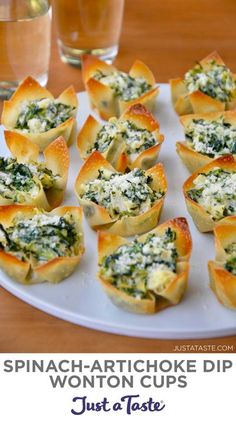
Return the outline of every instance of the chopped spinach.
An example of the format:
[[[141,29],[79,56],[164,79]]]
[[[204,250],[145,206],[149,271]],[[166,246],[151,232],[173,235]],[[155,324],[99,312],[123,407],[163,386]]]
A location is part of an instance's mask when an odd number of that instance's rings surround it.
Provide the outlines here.
[[[40,189],[39,182],[41,182],[44,189],[48,189],[53,186],[58,177],[57,175],[53,175],[52,171],[45,167],[44,163],[37,163],[31,162],[26,164],[20,163],[19,164],[15,158],[6,158],[0,157],[0,194],[3,198],[10,199],[14,202],[20,203],[25,201],[24,193],[29,193],[32,195],[37,195]]]
[[[230,71],[225,65],[216,63],[216,60],[210,60],[208,64],[203,66],[202,67],[201,63],[197,63],[196,66],[185,74],[185,81],[188,91],[191,92],[198,90],[222,102],[229,102],[235,97],[235,93],[236,87],[233,75]]]
[[[229,172],[221,168],[216,167],[207,173],[201,173],[195,178],[194,183],[195,186],[187,192],[189,198],[198,203],[210,214],[215,221],[221,220],[224,217],[236,214],[236,172]]]
[[[84,186],[84,190],[82,194],[82,198],[93,202],[106,208],[112,217],[119,216],[131,216],[138,215],[150,209],[153,204],[164,195],[164,192],[154,190],[151,187],[152,178],[150,176],[146,176],[144,171],[139,169],[133,169],[130,173],[126,174],[115,173],[104,169],[100,169],[96,180],[91,181]]]
[[[54,128],[55,128],[70,118],[75,108],[57,101],[41,98],[41,99],[30,101],[22,105],[22,108],[19,114],[15,125],[15,129],[23,130],[27,132],[38,133],[42,133]]]
[[[131,158],[135,158],[138,154],[156,144],[156,139],[154,135],[149,130],[139,127],[131,121],[127,120],[118,120],[113,118],[101,128],[96,137],[95,143],[92,146],[87,152],[87,155],[94,151],[97,150],[102,153],[108,150],[109,146],[111,145],[112,141],[117,140],[120,142],[124,142],[125,146],[125,150]]]
[[[186,137],[188,146],[195,150],[195,151],[213,158],[224,155],[229,154],[236,154],[236,127],[234,127],[229,123],[225,122],[224,117],[222,116],[214,121],[210,121],[202,119],[195,119],[186,127],[185,132]]]
[[[114,96],[120,98],[124,101],[129,101],[137,98],[144,94],[145,92],[149,91],[152,87],[143,77],[139,77],[135,78],[123,72],[117,71],[111,72],[113,73],[106,74],[99,70],[97,70],[93,76],[93,78],[110,87],[114,91]]]
[[[46,262],[54,258],[64,256],[73,256],[76,243],[80,240],[80,236],[76,230],[75,225],[70,216],[61,217],[56,215],[52,216],[45,214],[37,214],[30,218],[16,219],[10,227],[4,228],[1,224],[0,229],[4,234],[5,238],[4,237],[5,242],[1,241],[1,235],[0,240],[0,247],[6,251],[15,255],[22,260],[28,260],[32,258],[39,262]]]
[[[226,255],[227,253],[227,258],[224,266],[226,270],[230,272],[234,275],[236,276],[236,242],[234,242],[230,244],[225,248]]]
[[[225,265],[225,269],[230,272],[235,276],[236,276],[236,256],[233,256],[229,258],[226,261]]]
[[[100,266],[100,274],[111,283],[119,289],[130,295],[140,299],[148,296],[149,292],[148,281],[153,272],[158,270],[176,273],[177,269],[177,261],[178,255],[175,244],[176,236],[176,232],[169,227],[161,237],[153,233],[148,235],[145,240],[141,242],[136,239],[129,243],[122,245],[112,254],[105,257]]]

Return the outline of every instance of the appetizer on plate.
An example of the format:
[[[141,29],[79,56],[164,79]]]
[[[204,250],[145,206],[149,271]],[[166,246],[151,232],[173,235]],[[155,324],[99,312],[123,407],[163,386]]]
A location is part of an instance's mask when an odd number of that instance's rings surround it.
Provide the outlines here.
[[[112,65],[106,63],[91,55],[84,55],[82,62],[82,72],[84,83],[90,99],[92,107],[96,109],[102,119],[108,120],[111,117],[118,117],[130,106],[136,103],[144,104],[151,112],[154,108],[156,98],[160,90],[156,85],[154,77],[151,71],[143,62],[136,60],[132,66],[128,74],[117,69]]]
[[[86,217],[91,227],[96,230],[100,229],[124,236],[129,236],[146,232],[156,226],[159,220],[167,188],[167,183],[162,164],[158,164],[146,171],[139,169],[133,169],[130,173],[124,174],[117,172],[111,165],[100,153],[96,151],[86,160],[77,177],[75,184],[75,190]]]
[[[236,217],[227,217],[224,221],[216,226],[214,230],[216,251],[216,261],[209,261],[208,266],[209,269],[210,283],[212,289],[215,293],[219,301],[224,305],[232,309],[236,309]]]
[[[175,218],[175,219],[167,221],[148,233],[132,241],[129,241],[117,235],[100,232],[98,240],[98,252],[99,266],[98,277],[105,291],[115,304],[127,310],[133,312],[147,314],[156,312],[166,307],[178,304],[182,298],[186,289],[189,267],[189,262],[192,246],[191,237],[186,219],[184,218]]]
[[[186,181],[183,187],[187,208],[192,217],[195,224],[201,232],[205,232],[212,231],[216,223],[220,221],[224,221],[225,217],[236,215],[236,163],[233,156],[229,155],[215,160],[193,173]]]
[[[234,109],[236,105],[236,76],[227,67],[217,52],[213,52],[194,66],[194,67],[185,74],[184,78],[179,78],[170,80],[170,83],[173,105],[176,111],[180,115],[195,113],[204,113]]]
[[[56,283],[68,277],[74,270],[79,262],[84,251],[82,225],[82,210],[78,207],[62,207],[55,209],[49,213],[31,206],[17,205],[6,206],[0,207],[0,268],[9,276],[20,283],[33,284],[47,281],[52,283]]]
[[[48,146],[44,151],[45,162],[38,162],[39,151],[39,147],[22,135],[9,131],[5,131],[5,136],[7,145],[13,157],[0,157],[0,205],[19,204],[24,204],[33,205],[44,209],[48,211],[60,205],[63,199],[67,181],[69,162],[69,155],[67,146],[63,138],[59,137]]]
[[[67,144],[71,144],[75,135],[76,127],[76,116],[78,103],[76,95],[72,86],[67,89],[56,99],[53,96],[47,89],[43,87],[35,80],[31,77],[27,77],[19,86],[8,102],[7,100],[4,103],[1,122],[7,129],[22,134],[36,144],[37,144],[41,152],[54,140],[59,136],[63,136]]]
[[[228,111],[224,112],[217,112],[202,114],[194,114],[181,117],[180,120],[184,128],[186,140],[185,142],[177,142],[177,152],[188,170],[192,172],[218,158],[225,155],[232,154],[236,158],[236,111]]]
[[[148,110],[142,104],[135,104],[125,111],[119,119],[112,117],[104,126],[90,115],[86,121],[77,138],[77,144],[81,158],[84,160],[94,151],[99,151],[105,159],[109,161],[115,169],[122,172],[128,169],[138,168],[147,169],[153,166],[157,159],[164,137],[159,131],[159,124]]]

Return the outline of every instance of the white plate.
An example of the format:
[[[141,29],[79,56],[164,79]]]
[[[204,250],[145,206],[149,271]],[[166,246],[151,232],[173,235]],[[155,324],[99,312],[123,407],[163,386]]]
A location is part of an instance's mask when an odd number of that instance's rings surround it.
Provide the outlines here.
[[[2,272],[0,272],[1,285],[10,292],[28,303],[50,314],[80,325],[113,333],[150,338],[204,338],[236,334],[236,314],[220,305],[209,287],[207,264],[208,260],[214,258],[214,246],[212,234],[199,234],[186,210],[182,189],[183,182],[189,175],[175,152],[175,141],[183,139],[183,132],[171,104],[168,84],[160,84],[161,92],[158,102],[156,114],[161,126],[161,131],[165,136],[165,140],[161,150],[160,159],[164,164],[168,180],[168,192],[163,211],[161,222],[174,217],[181,216],[186,216],[190,225],[193,241],[193,251],[191,261],[191,271],[189,279],[189,287],[183,300],[179,305],[164,310],[157,314],[144,316],[128,313],[118,308],[109,301],[96,279],[97,264],[96,233],[91,230],[84,219],[85,242],[86,252],[79,266],[71,277],[57,285],[44,284],[32,286],[23,286],[13,281]],[[70,150],[71,162],[68,186],[65,203],[71,205],[78,205],[77,200],[73,191],[74,180],[82,163],[75,145]],[[80,93],[78,122],[80,127],[91,111],[86,93]],[[9,155],[2,138],[3,134],[1,127],[1,155]]]

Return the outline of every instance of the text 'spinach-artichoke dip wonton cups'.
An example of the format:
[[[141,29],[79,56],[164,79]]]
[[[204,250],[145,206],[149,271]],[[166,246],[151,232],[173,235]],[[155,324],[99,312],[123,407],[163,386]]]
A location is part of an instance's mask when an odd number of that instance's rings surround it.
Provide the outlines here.
[[[146,171],[139,169],[134,169],[130,172],[126,174],[118,173],[103,157],[100,153],[96,151],[86,160],[77,177],[75,185],[75,190],[86,217],[91,227],[96,230],[106,230],[113,233],[127,236],[144,233],[156,226],[159,220],[167,187],[167,183],[162,164],[158,164]]]
[[[215,261],[209,261],[208,265],[211,287],[220,302],[225,306],[232,309],[236,310],[236,216],[232,217],[228,217],[221,223],[217,224],[214,230],[215,239],[216,255]]]
[[[192,172],[209,163],[215,159],[225,155],[232,154],[236,159],[236,111],[227,111],[225,112],[216,112],[204,114],[194,114],[181,117],[180,120],[183,125],[186,139],[185,142],[177,142],[177,152],[188,170]]]
[[[189,262],[192,246],[191,237],[186,219],[184,218],[178,218],[168,221],[160,225],[150,232],[132,241],[129,241],[119,236],[103,232],[99,232],[98,245],[99,268],[98,277],[105,291],[115,304],[127,310],[133,312],[147,314],[156,312],[166,307],[178,304],[182,298],[187,286],[187,281],[189,269]]]
[[[217,52],[213,52],[194,66],[194,67],[185,74],[184,78],[179,78],[170,80],[172,99],[173,105],[176,111],[180,115],[195,113],[206,113],[234,109],[236,105],[236,77],[227,67]]]
[[[21,204],[33,205],[44,209],[48,211],[60,205],[63,199],[67,181],[69,162],[69,155],[67,146],[63,138],[59,137],[48,146],[44,151],[45,162],[37,161],[39,157],[39,147],[22,135],[14,132],[5,131],[5,135],[6,143],[13,157],[0,157],[0,205]]]
[[[41,152],[54,140],[59,136],[63,136],[68,146],[72,143],[75,136],[76,126],[76,116],[78,104],[77,97],[73,87],[68,87],[56,100],[50,92],[31,77],[27,77],[19,86],[8,102],[5,100],[1,120],[6,129],[22,134],[39,146]]]
[[[49,213],[31,206],[16,205],[0,206],[0,268],[9,276],[20,283],[33,284],[47,281],[52,283],[56,283],[68,277],[74,270],[79,262],[84,251],[82,225],[82,210],[78,207],[65,207],[57,208]]]
[[[135,104],[125,111],[119,119],[113,117],[104,125],[100,124],[93,116],[89,116],[78,135],[77,144],[81,157],[84,161],[93,151],[99,151],[107,161],[109,161],[116,170],[122,172],[128,169],[138,168],[147,169],[153,166],[157,159],[164,137],[159,131],[159,124],[148,110],[142,104]]]
[[[228,216],[236,216],[236,163],[233,157],[229,155],[215,160],[193,173],[191,177],[185,182],[183,188],[187,207],[198,229],[202,232],[212,231],[216,223],[224,220]]]
[[[105,63],[94,56],[84,55],[82,62],[82,70],[83,80],[91,102],[92,107],[96,109],[102,119],[107,120],[112,117],[119,117],[127,108],[136,103],[141,103],[151,111],[154,109],[157,95],[160,89],[156,86],[155,79],[151,71],[145,64],[140,61],[136,60],[130,70],[128,74],[118,70],[112,65]]]

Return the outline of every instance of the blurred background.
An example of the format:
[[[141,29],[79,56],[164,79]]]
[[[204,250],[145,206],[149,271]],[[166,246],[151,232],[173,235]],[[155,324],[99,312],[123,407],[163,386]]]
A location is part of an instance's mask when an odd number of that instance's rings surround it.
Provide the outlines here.
[[[235,27],[236,17],[236,0],[125,0],[124,16],[120,42],[120,50],[114,64],[122,70],[127,71],[135,59],[139,58],[149,65],[153,71],[158,82],[167,82],[169,78],[180,76],[196,62],[214,50],[218,51],[232,71],[236,70],[236,60],[235,56],[236,42],[236,31]],[[82,90],[83,86],[79,69],[65,64],[60,61],[56,40],[55,26],[53,22],[52,41],[52,52],[49,76],[49,86],[56,94],[71,83],[75,84],[75,90]]]

